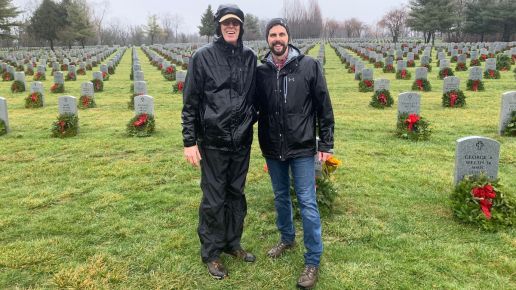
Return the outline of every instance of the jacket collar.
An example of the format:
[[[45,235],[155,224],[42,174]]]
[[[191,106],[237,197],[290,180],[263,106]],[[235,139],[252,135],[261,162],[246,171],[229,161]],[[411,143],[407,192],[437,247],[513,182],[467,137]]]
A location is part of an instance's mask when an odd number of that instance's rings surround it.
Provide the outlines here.
[[[241,38],[239,38],[237,42],[237,46],[234,46],[226,42],[222,36],[218,37],[217,36],[214,40],[214,44],[226,52],[241,51],[243,47],[243,42]]]
[[[288,57],[283,67],[286,67],[290,62],[303,56],[303,55],[298,48],[297,48],[291,44],[289,44],[288,47],[289,51],[288,53]],[[273,67],[277,69],[272,57],[272,53],[269,51],[264,57],[261,62],[264,63],[268,63],[272,65]]]

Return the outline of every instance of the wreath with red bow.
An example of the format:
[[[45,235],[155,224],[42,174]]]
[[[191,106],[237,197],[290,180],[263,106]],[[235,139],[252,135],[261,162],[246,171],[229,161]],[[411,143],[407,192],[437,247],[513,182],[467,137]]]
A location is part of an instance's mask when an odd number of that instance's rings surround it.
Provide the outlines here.
[[[442,101],[442,105],[445,107],[449,107],[453,108],[458,107],[462,107],[466,105],[465,97],[464,93],[460,90],[456,91],[454,90],[443,94]]]
[[[42,81],[46,80],[46,76],[45,73],[37,72],[36,72],[33,77],[33,80],[36,81]]]
[[[55,83],[50,87],[50,91],[53,93],[63,93],[65,89],[64,86],[64,84]]]
[[[396,136],[400,138],[416,141],[424,140],[428,140],[431,133],[429,126],[429,122],[424,118],[417,114],[413,114],[403,113],[404,114],[399,114],[397,123]]]
[[[375,92],[375,93],[372,97],[370,104],[370,106],[375,107],[373,108],[378,108],[382,109],[386,107],[390,107],[393,105],[394,101],[389,91],[387,90],[379,90]]]
[[[374,91],[374,80],[361,80],[359,83],[359,92],[370,92]]]
[[[58,116],[58,120],[54,122],[51,129],[52,133],[52,137],[64,138],[76,136],[78,132],[79,126],[79,120],[77,114],[62,114]]]
[[[25,108],[38,108],[43,107],[43,97],[41,93],[38,92],[34,92],[25,98]]]
[[[20,81],[14,81],[11,86],[11,92],[14,93],[24,92],[26,90],[24,82]]]
[[[396,71],[393,65],[392,64],[388,64],[383,68],[383,72],[386,73],[395,73]]]
[[[471,79],[467,81],[467,90],[470,91],[484,91],[485,89],[484,84],[482,80],[471,80]]]
[[[80,97],[78,106],[80,109],[95,108],[96,106],[96,104],[94,98],[91,96],[86,96],[86,95]]]
[[[497,70],[487,70],[485,71],[484,72],[484,78],[487,79],[500,79],[500,72]]]
[[[396,79],[409,80],[411,77],[411,72],[404,68],[396,72]]]
[[[130,136],[142,137],[146,137],[151,136],[155,129],[155,121],[154,116],[149,114],[144,113],[135,116],[131,119],[127,125],[127,134]]]
[[[431,91],[431,86],[430,82],[426,79],[418,79],[416,80],[415,80],[412,86],[412,90],[425,91],[425,92],[430,91]]]
[[[454,74],[450,67],[449,69],[448,67],[446,68],[440,69],[439,73],[438,75],[441,80],[445,78],[446,77],[450,76],[454,76]]]
[[[182,93],[184,88],[184,82],[180,81],[179,81],[175,83],[173,87],[173,92],[176,93]]]
[[[498,180],[491,180],[484,175],[478,176],[467,176],[457,184],[454,191],[451,196],[453,211],[456,217],[462,222],[476,225],[488,230],[495,230],[499,228],[513,226],[516,222],[516,204],[513,196],[503,192]]]
[[[103,90],[104,85],[102,80],[98,79],[94,79],[90,81],[93,83],[94,91],[95,92],[102,92]]]

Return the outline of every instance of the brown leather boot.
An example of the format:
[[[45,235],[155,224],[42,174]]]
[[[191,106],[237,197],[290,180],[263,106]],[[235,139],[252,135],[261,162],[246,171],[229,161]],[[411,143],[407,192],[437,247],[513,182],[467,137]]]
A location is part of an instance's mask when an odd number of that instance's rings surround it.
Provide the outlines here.
[[[285,251],[294,247],[295,243],[288,244],[282,241],[268,251],[267,255],[272,258],[277,258],[281,256]]]
[[[209,262],[206,263],[209,273],[212,277],[216,279],[221,280],[227,277],[228,276],[228,272],[220,260],[221,259],[216,259],[216,260]]]
[[[297,284],[298,287],[302,289],[312,289],[315,285],[317,281],[318,275],[318,268],[314,266],[310,266],[306,265],[304,269],[299,278]]]
[[[246,262],[253,262],[257,259],[256,258],[253,254],[242,249],[231,251],[226,253],[232,256],[242,260]]]

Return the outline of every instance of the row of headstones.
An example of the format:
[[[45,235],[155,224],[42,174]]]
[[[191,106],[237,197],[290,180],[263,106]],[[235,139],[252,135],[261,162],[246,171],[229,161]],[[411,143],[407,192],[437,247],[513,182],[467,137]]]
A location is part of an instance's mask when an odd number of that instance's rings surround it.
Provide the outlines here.
[[[154,102],[153,97],[146,95],[142,95],[134,98],[134,109],[135,115],[146,114],[154,116]],[[78,107],[77,98],[72,96],[62,96],[58,98],[58,111],[60,116],[65,115],[71,115],[78,116]],[[8,114],[7,101],[4,97],[0,97],[0,119],[4,122],[7,132],[10,132]],[[92,84],[90,83],[87,88],[88,92],[83,91],[83,94],[91,93],[93,97]]]
[[[360,66],[355,66],[355,80],[374,80],[374,70],[370,68],[365,68],[359,69],[364,66],[362,66],[358,65]],[[475,81],[477,80],[482,81],[483,70],[479,67],[471,67],[469,70],[469,76],[468,80]],[[428,69],[425,67],[419,67],[415,69],[416,74],[415,79],[418,80],[428,80]],[[445,88],[447,83],[454,83],[459,82],[457,77],[453,76],[443,78],[445,84],[444,86]],[[399,69],[405,69],[405,67],[399,67]]]

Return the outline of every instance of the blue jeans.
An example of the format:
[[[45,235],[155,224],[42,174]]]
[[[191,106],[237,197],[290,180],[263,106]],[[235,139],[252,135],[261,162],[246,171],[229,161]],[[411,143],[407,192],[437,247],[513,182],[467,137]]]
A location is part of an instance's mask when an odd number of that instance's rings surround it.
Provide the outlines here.
[[[304,234],[304,245],[307,251],[304,255],[305,265],[319,266],[323,248],[321,233],[321,223],[316,198],[315,178],[314,157],[301,157],[283,161],[272,159],[266,159],[267,164],[271,178],[273,189],[275,196],[275,204],[277,215],[276,224],[281,235],[281,240],[285,243],[290,244],[294,242],[295,238],[295,230],[293,220],[293,215],[292,204],[289,191],[290,187],[289,167],[291,170],[294,182],[294,188],[296,193],[301,214]]]

